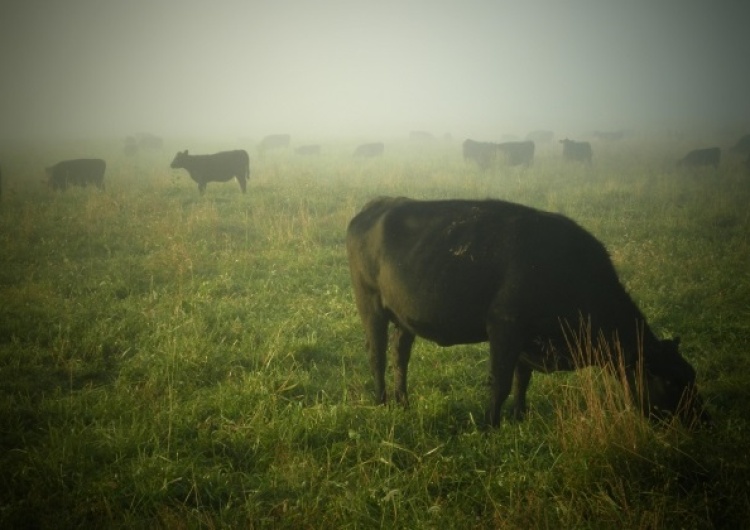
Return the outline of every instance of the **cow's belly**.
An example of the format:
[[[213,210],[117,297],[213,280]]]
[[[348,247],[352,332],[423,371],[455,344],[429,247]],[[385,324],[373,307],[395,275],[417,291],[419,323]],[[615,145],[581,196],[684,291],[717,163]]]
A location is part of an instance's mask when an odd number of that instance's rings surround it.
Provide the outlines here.
[[[443,346],[483,342],[488,340],[487,333],[487,317],[485,304],[480,303],[468,304],[461,304],[459,300],[452,303],[429,296],[414,298],[407,298],[402,296],[394,299],[384,298],[383,302],[385,307],[396,323],[414,334]]]

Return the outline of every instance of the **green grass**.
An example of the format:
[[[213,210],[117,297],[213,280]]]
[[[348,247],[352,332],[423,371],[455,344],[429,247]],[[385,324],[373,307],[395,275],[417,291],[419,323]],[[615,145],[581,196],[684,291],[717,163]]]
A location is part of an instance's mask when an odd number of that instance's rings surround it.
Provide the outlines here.
[[[669,145],[656,149],[630,142],[597,155],[592,167],[563,164],[557,155],[540,156],[530,170],[499,168],[485,174],[462,162],[459,144],[416,150],[397,144],[379,160],[352,160],[348,144],[312,159],[279,153],[251,157],[251,183],[244,197],[236,183],[210,184],[203,198],[185,173],[168,170],[172,152],[145,160],[109,155],[105,192],[79,188],[56,194],[40,185],[44,164],[26,152],[3,153],[4,186],[0,212],[0,527],[74,528],[271,528],[741,528],[750,522],[750,240],[750,177],[728,159],[718,171],[676,172]],[[649,426],[625,403],[622,386],[599,371],[533,376],[527,421],[486,429],[482,419],[487,400],[487,345],[443,348],[418,340],[410,364],[410,409],[375,407],[361,327],[353,302],[343,242],[347,222],[367,200],[380,194],[421,198],[503,198],[569,215],[607,244],[623,282],[660,336],[681,335],[683,353],[697,370],[700,387],[717,425],[713,431],[687,432],[678,425]]]

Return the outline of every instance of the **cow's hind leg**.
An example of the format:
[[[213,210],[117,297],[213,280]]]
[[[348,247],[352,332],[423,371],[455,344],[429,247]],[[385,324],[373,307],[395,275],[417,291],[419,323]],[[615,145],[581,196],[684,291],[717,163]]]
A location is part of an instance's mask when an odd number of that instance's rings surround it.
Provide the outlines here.
[[[407,372],[412,346],[415,339],[415,335],[396,324],[393,335],[394,374],[395,382],[395,397],[396,401],[408,407],[407,378]]]
[[[521,420],[524,418],[526,411],[526,393],[530,383],[532,375],[532,368],[528,365],[521,361],[518,361],[516,365],[515,371],[513,413],[513,418],[516,420]]]
[[[382,312],[370,315],[364,322],[366,332],[371,372],[375,383],[375,400],[377,404],[386,404],[386,398],[385,373],[387,360],[386,356],[388,343],[388,320]]]
[[[241,176],[236,177],[239,183],[242,193],[246,193],[246,177],[243,175],[239,175]]]
[[[359,285],[355,281],[355,298],[365,333],[366,345],[369,356],[370,367],[375,386],[375,400],[377,404],[384,404],[386,400],[385,373],[387,360],[386,355],[388,344],[388,327],[389,321],[380,303],[380,299],[378,295]]]
[[[504,319],[491,323],[488,327],[488,331],[490,347],[490,362],[491,396],[489,409],[487,413],[487,419],[491,426],[499,425],[501,414],[501,408],[510,393],[512,387],[514,372],[516,368],[521,351],[521,342],[517,329],[518,323]]]

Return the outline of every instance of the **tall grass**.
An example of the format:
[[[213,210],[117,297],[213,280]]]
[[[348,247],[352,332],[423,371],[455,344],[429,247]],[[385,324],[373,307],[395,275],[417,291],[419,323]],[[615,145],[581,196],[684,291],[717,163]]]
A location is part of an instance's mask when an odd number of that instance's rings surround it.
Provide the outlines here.
[[[75,189],[56,194],[38,185],[35,159],[21,152],[5,155],[0,218],[0,526],[143,528],[226,527],[561,528],[740,528],[750,520],[748,440],[748,338],[750,182],[734,167],[680,174],[665,162],[670,154],[631,143],[632,157],[614,150],[597,157],[592,168],[562,164],[554,153],[539,158],[531,169],[496,168],[486,173],[462,162],[458,144],[414,151],[405,145],[389,149],[381,160],[352,160],[347,145],[310,160],[279,152],[252,158],[249,194],[242,196],[236,183],[210,184],[203,198],[186,175],[168,170],[169,155],[133,162],[113,154],[108,158],[107,190]],[[588,369],[569,374],[535,375],[529,394],[528,420],[488,430],[480,419],[488,401],[486,345],[443,348],[417,340],[410,367],[410,409],[375,407],[361,328],[352,299],[343,242],[347,221],[374,195],[404,195],[421,198],[498,197],[568,214],[606,243],[624,283],[660,335],[682,334],[683,353],[697,369],[699,386],[717,423],[713,431],[688,432],[676,423],[654,426],[641,418],[614,371]]]

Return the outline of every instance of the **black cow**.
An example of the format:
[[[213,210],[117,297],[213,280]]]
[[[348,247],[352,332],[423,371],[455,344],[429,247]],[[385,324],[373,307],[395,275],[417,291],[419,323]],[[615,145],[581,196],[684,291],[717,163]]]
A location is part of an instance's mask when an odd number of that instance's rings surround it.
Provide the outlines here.
[[[59,162],[52,166],[45,169],[48,179],[48,184],[55,190],[65,191],[70,185],[85,186],[89,184],[94,184],[99,188],[104,190],[104,175],[106,167],[105,161],[101,159],[73,159]]]
[[[524,141],[520,142],[506,142],[497,144],[497,149],[500,154],[504,155],[505,160],[508,165],[513,166],[522,164],[528,167],[533,163],[535,145],[533,141]]]
[[[307,156],[314,155],[319,155],[321,151],[321,146],[317,144],[311,145],[304,145],[296,148],[295,153],[299,155],[303,155]]]
[[[563,157],[567,160],[586,162],[591,164],[592,156],[592,149],[589,142],[580,142],[567,139],[559,140],[563,145]]]
[[[181,168],[187,170],[193,180],[198,183],[199,193],[203,194],[208,182],[225,182],[236,176],[242,192],[246,193],[246,184],[250,174],[249,165],[249,156],[245,150],[226,151],[208,155],[189,155],[187,150],[177,153],[170,166],[174,169]]]
[[[717,147],[712,148],[698,149],[690,151],[682,159],[677,162],[677,167],[693,167],[712,166],[716,169],[719,166],[721,154],[721,150]]]
[[[750,133],[741,137],[734,146],[730,148],[730,152],[740,154],[750,155]]]
[[[537,143],[551,143],[554,138],[554,132],[547,130],[536,130],[529,132],[526,136],[525,140],[533,141]]]
[[[514,416],[521,418],[525,410],[525,395],[533,371],[571,370],[578,367],[569,354],[570,332],[588,324],[596,347],[624,366],[631,394],[646,416],[677,413],[687,422],[708,419],[697,393],[693,368],[677,351],[678,340],[658,340],[619,281],[604,245],[567,217],[503,201],[417,201],[404,198],[381,198],[371,201],[349,222],[346,243],[355,300],[364,328],[378,403],[386,403],[385,374],[389,323],[393,324],[395,399],[407,405],[407,365],[416,335],[445,346],[490,341],[491,397],[487,420],[494,426],[500,421],[501,406],[510,392],[515,373]]]
[[[481,169],[485,170],[490,168],[496,160],[498,151],[497,144],[489,142],[479,142],[471,139],[467,139],[463,142],[462,149],[463,157],[465,161],[470,160],[476,163]]]
[[[291,138],[289,134],[275,134],[273,135],[269,135],[263,138],[259,146],[259,150],[264,151],[274,149],[288,148],[290,144]]]
[[[359,145],[355,150],[353,156],[365,158],[382,156],[384,152],[384,144],[379,142],[377,143],[370,143]]]

